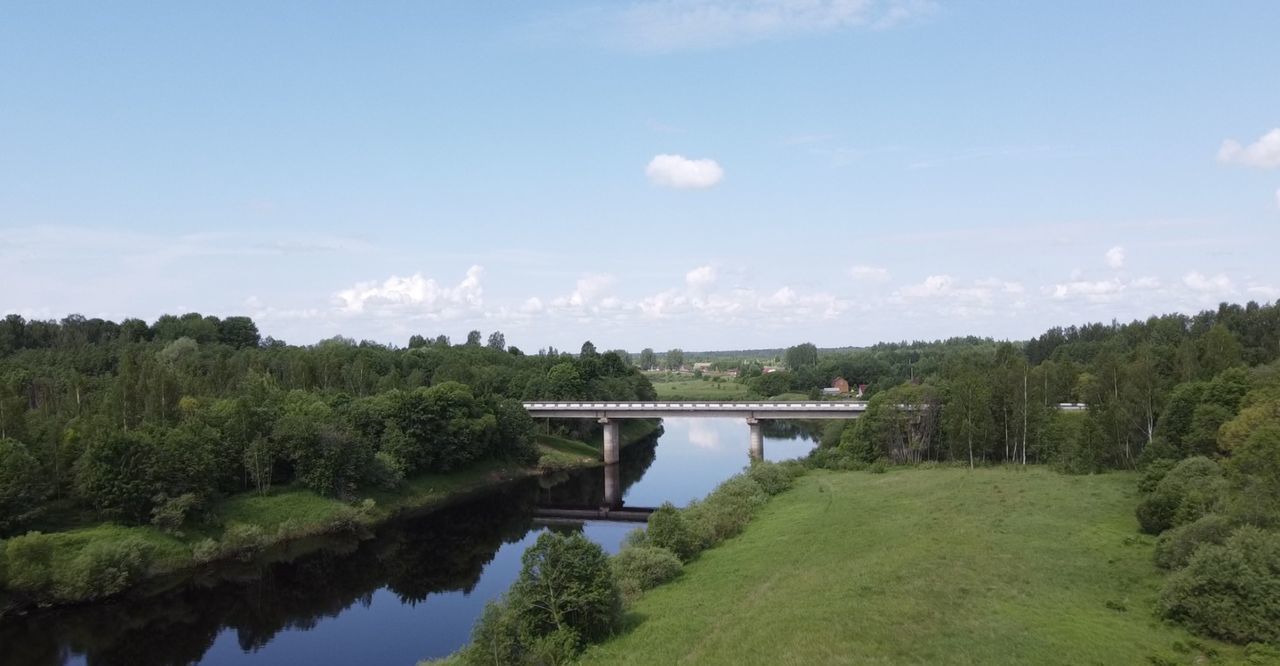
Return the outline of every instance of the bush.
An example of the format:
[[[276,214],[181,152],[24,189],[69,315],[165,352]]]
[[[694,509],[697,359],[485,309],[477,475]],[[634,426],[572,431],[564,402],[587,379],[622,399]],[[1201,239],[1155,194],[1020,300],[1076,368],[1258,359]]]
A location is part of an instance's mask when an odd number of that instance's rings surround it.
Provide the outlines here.
[[[388,490],[398,488],[403,482],[406,476],[406,468],[404,463],[394,455],[385,451],[379,451],[375,455],[366,474],[370,482],[376,486]]]
[[[889,462],[883,458],[875,460],[868,468],[868,471],[874,474],[882,474],[888,471]]]
[[[776,495],[789,489],[792,485],[795,478],[789,469],[779,464],[763,461],[753,462],[746,475],[758,484],[767,495]]]
[[[114,541],[94,541],[88,544],[65,567],[55,572],[54,595],[65,600],[82,601],[98,599],[123,591],[146,571],[151,555],[151,545],[135,537]]]
[[[1154,460],[1146,465],[1138,482],[1138,490],[1145,493],[1150,493],[1155,491],[1159,483],[1167,474],[1171,470],[1176,466],[1177,461],[1171,459],[1164,458]]]
[[[1280,641],[1280,535],[1246,526],[1239,528],[1223,545],[1207,544],[1198,548],[1186,567],[1169,577],[1160,598],[1160,610],[1164,617],[1182,622],[1196,632],[1237,643]]]
[[[1164,475],[1157,484],[1154,492],[1140,503],[1135,512],[1144,532],[1156,534],[1173,527],[1190,523],[1204,515],[1218,511],[1221,507],[1226,489],[1226,481],[1220,466],[1209,458],[1195,457],[1181,461]]]
[[[1221,544],[1226,541],[1233,529],[1232,522],[1222,515],[1210,514],[1202,517],[1193,522],[1169,530],[1159,536],[1154,555],[1157,566],[1168,569],[1174,569],[1184,567],[1197,549],[1204,544]]]
[[[687,521],[693,532],[698,552],[714,545],[741,532],[754,513],[755,509],[767,501],[768,497],[758,483],[744,475],[737,475],[725,481],[701,502],[692,503],[685,511]]]
[[[249,560],[266,546],[267,540],[264,531],[257,525],[238,523],[232,523],[224,530],[221,541],[206,539],[196,544],[193,550],[193,557],[197,562],[204,563],[234,557],[243,560]]]
[[[152,524],[164,531],[173,533],[178,531],[186,521],[188,514],[200,505],[200,498],[192,493],[186,493],[174,498],[157,497],[155,505],[152,510]]]
[[[835,449],[815,448],[803,462],[808,466],[814,468],[839,471],[864,470],[868,464],[842,447]]]
[[[683,561],[688,561],[694,557],[700,549],[697,540],[682,511],[678,510],[670,502],[666,502],[650,515],[645,533],[644,541],[653,546],[667,550]]]
[[[1153,494],[1140,502],[1136,508],[1135,512],[1142,531],[1149,534],[1158,534],[1172,527],[1178,504],[1178,498],[1171,495]]]
[[[50,535],[39,532],[29,532],[27,534],[9,539],[5,545],[6,574],[8,587],[32,595],[41,595],[51,588],[53,577],[53,564],[54,538]]]
[[[680,560],[672,551],[660,547],[650,546],[625,548],[612,558],[612,565],[615,576],[621,586],[627,588],[630,581],[637,590],[647,590],[670,580],[677,576],[683,567]]]

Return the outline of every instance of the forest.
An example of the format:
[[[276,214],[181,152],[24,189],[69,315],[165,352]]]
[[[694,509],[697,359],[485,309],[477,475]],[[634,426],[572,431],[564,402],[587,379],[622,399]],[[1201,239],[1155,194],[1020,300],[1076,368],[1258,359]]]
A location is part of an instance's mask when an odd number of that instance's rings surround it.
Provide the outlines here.
[[[194,314],[162,316],[151,325],[133,318],[118,323],[72,315],[60,321],[27,321],[13,314],[0,321],[0,536],[110,520],[173,529],[199,517],[221,497],[244,492],[265,493],[275,486],[298,484],[327,496],[350,499],[363,489],[392,487],[414,474],[448,472],[483,459],[537,459],[530,442],[534,424],[519,403],[519,398],[653,399],[649,381],[617,352],[598,353],[588,341],[576,355],[550,349],[531,356],[505,344],[504,335],[472,332],[464,343],[413,336],[405,349],[335,337],[313,345],[295,346],[261,336],[254,322],[244,317],[219,318]]]

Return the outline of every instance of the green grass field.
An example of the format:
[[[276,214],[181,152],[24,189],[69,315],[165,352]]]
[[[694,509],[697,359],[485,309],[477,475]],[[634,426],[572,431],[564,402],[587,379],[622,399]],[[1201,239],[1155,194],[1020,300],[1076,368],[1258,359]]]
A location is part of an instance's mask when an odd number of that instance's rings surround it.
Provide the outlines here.
[[[672,381],[655,381],[653,384],[659,400],[744,400],[758,398],[745,385],[731,381],[715,382],[705,379],[689,379]]]
[[[766,506],[741,536],[700,555],[676,581],[647,593],[629,610],[627,633],[589,650],[583,662],[599,664],[1183,664],[1236,661],[1241,649],[1194,636],[1153,616],[1153,605],[1163,575],[1152,564],[1153,539],[1136,532],[1134,475],[1066,476],[1044,469],[941,469],[897,470],[885,474],[814,472]]]

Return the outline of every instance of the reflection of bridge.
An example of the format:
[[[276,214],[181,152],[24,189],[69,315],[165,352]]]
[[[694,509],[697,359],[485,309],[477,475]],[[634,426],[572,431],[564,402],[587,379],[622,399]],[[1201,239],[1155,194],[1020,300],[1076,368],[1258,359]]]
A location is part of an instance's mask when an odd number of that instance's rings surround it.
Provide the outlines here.
[[[866,409],[866,402],[730,402],[680,401],[676,402],[527,402],[523,405],[531,416],[546,418],[593,418],[604,426],[604,463],[609,464],[618,462],[620,442],[619,420],[673,417],[729,417],[744,418],[750,428],[750,456],[754,459],[763,459],[763,435],[759,421],[774,419],[850,419],[859,417]]]

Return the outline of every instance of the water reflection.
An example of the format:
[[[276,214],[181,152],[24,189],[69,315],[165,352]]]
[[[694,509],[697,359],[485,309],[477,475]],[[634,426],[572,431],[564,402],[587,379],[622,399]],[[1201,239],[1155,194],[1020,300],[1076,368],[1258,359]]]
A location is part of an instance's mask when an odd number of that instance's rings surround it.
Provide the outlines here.
[[[412,664],[422,658],[444,656],[464,644],[485,602],[503,593],[519,571],[520,556],[546,526],[534,523],[534,506],[656,506],[666,500],[681,504],[701,496],[746,464],[746,426],[740,420],[668,419],[660,457],[656,439],[624,448],[617,467],[526,480],[467,503],[386,526],[368,539],[351,535],[293,544],[252,563],[237,563],[207,571],[173,591],[158,595],[33,614],[0,622],[0,664],[44,665],[73,664],[108,665],[229,664]],[[634,525],[590,522],[583,525],[553,528],[580,530],[613,553]],[[765,456],[776,459],[801,455],[812,445],[806,441],[768,438]]]

